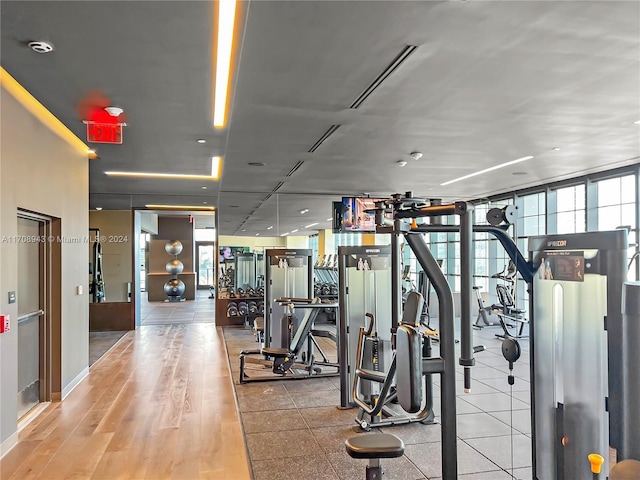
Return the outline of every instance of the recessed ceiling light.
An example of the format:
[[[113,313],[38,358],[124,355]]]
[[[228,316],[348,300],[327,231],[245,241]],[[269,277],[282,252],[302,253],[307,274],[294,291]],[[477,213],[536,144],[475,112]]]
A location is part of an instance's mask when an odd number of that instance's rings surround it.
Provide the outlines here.
[[[309,209],[305,209],[307,208],[300,210],[299,213],[303,215],[307,213],[308,213]]]
[[[205,190],[209,187],[205,186],[200,187],[204,190]]]
[[[638,120],[632,123],[636,124],[634,125],[640,125],[640,120]]]
[[[279,236],[283,237],[288,235],[290,233],[288,232],[282,234]]]
[[[411,152],[410,155],[413,159],[418,160],[423,157],[423,153],[422,152],[414,151],[415,152]]]
[[[555,151],[559,151],[560,149],[560,147],[555,147],[551,150]]]
[[[521,171],[517,171],[519,172],[513,172],[512,175],[520,176],[525,175],[527,175],[527,172]]]
[[[104,208],[100,207],[96,207],[97,212],[98,211],[100,211]]]
[[[212,159],[211,176],[216,179],[219,178],[221,165],[222,161],[222,157],[218,156],[213,156]]]
[[[260,167],[266,166],[266,164],[262,162],[249,162],[248,164],[249,166]]]
[[[269,226],[268,228],[267,226],[267,230],[269,230],[273,229],[273,226]]]
[[[533,156],[526,156],[507,162],[485,169],[448,181],[439,185],[444,186],[463,180],[479,175],[502,168],[508,166],[516,164],[534,158]]]
[[[54,49],[54,47],[51,43],[44,41],[33,41],[28,43],[28,46],[34,51],[41,54],[47,53],[51,53]]]
[[[399,167],[403,167],[407,165],[407,162],[403,160],[398,160],[397,163]]]
[[[202,144],[206,143],[206,140],[204,139],[197,139],[196,142],[200,144]]]
[[[331,221],[334,219],[332,218],[327,218],[326,221]]]
[[[316,222],[305,226],[304,228],[307,229],[316,225],[318,225],[318,222]]]
[[[204,203],[203,201],[203,204],[207,204],[206,200]]]
[[[256,233],[255,236],[259,236],[260,234],[261,233]]]
[[[294,229],[296,230],[292,230],[291,233],[295,233],[298,232],[298,229]]]
[[[241,232],[245,232],[247,230],[245,229],[241,229]]]

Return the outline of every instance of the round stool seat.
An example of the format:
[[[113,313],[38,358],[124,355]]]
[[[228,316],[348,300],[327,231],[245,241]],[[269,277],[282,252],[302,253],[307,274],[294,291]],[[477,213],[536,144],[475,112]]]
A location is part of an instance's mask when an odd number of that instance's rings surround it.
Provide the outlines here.
[[[361,435],[347,439],[345,442],[346,451],[352,458],[363,459],[388,458],[394,458],[402,456],[404,452],[405,446],[402,440],[394,435],[388,434],[370,434],[368,435]]]
[[[290,350],[283,348],[264,348],[261,350],[261,354],[277,358],[283,358],[291,355],[291,354]]]
[[[610,473],[609,480],[635,480],[640,479],[640,461],[629,459],[620,462],[616,464]]]

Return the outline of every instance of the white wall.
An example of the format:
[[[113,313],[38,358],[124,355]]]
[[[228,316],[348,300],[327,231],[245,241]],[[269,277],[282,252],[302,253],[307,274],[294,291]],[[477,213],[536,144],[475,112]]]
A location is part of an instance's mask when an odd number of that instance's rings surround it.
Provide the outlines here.
[[[261,252],[267,248],[286,248],[286,237],[235,236],[220,235],[218,240],[219,246],[227,246],[238,247],[243,246],[248,247],[255,252]]]
[[[309,248],[309,240],[307,236],[286,236],[286,248],[295,249],[305,249]]]
[[[24,209],[61,219],[62,236],[66,238],[80,238],[88,236],[88,159],[54,133],[31,114],[3,88],[0,88],[0,130],[2,134],[0,145],[0,238],[17,234],[17,210]],[[62,391],[88,368],[88,285],[87,244],[81,241],[77,243],[63,243],[61,247],[62,263],[61,275],[62,285],[61,305],[62,321]],[[7,292],[18,289],[17,245],[5,242],[0,247],[0,313],[12,315],[12,331],[0,336],[0,445],[15,434],[17,427],[17,303],[7,304]],[[84,295],[76,295],[77,285],[83,285]]]

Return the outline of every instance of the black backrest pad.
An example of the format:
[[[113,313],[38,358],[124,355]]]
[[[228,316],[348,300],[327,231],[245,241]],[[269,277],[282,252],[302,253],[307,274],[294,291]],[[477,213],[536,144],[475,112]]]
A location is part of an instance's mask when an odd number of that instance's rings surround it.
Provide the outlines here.
[[[414,413],[420,410],[422,402],[422,336],[417,327],[402,324],[398,328],[396,336],[396,369],[397,397],[402,408],[409,413]]]
[[[420,318],[423,308],[424,300],[421,294],[417,292],[410,292],[404,305],[404,309],[402,317],[401,324],[412,325],[416,326],[420,324]]]
[[[305,314],[293,338],[290,347],[290,351],[296,355],[307,338],[312,328],[313,324],[321,309],[317,308],[305,308]],[[315,297],[311,303],[319,303],[320,299]]]

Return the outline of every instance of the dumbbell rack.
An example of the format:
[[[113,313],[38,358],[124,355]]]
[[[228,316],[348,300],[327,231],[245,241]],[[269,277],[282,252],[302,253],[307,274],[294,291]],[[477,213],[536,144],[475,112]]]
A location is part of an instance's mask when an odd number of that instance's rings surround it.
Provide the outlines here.
[[[229,304],[234,303],[238,304],[241,302],[263,302],[265,298],[256,296],[250,297],[242,296],[244,297],[231,297],[217,298],[216,303],[216,324],[220,326],[231,326],[235,325],[240,326],[245,325],[255,318],[263,315],[263,313],[251,313],[244,315],[229,316],[228,313]]]

